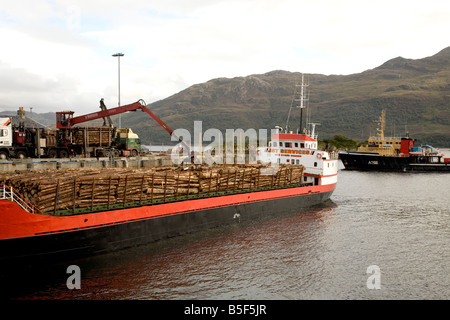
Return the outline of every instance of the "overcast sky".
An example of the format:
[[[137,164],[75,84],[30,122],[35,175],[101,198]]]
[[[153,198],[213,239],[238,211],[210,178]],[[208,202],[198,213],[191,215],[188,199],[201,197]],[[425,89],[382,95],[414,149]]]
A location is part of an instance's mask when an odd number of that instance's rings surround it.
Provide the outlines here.
[[[430,56],[450,45],[450,1],[446,0],[372,0],[175,0],[84,0],[80,1],[60,0],[0,0],[0,110],[32,107],[34,112],[50,112],[62,110],[74,110],[78,115],[98,110],[100,98],[104,98],[107,107],[116,107],[118,102],[118,60],[111,55],[120,52],[126,54],[121,60],[121,105],[142,99],[149,103],[165,98],[194,84],[220,77],[233,77],[264,73],[274,70],[284,70],[295,72],[333,74],[351,74],[374,68],[397,56],[415,59]]]

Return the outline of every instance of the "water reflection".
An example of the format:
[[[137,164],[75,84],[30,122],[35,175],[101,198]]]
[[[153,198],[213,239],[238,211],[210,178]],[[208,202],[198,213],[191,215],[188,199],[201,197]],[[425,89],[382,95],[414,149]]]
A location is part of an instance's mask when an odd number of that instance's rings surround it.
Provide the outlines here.
[[[111,254],[62,263],[54,271],[58,273],[25,290],[16,292],[16,297],[63,299],[446,299],[450,298],[450,248],[450,216],[447,193],[450,188],[450,176],[443,174],[371,173],[340,171],[338,186],[330,201],[320,208],[296,214],[209,230]],[[82,290],[68,290],[65,284],[67,263],[80,265],[82,275]],[[375,264],[381,269],[381,290],[367,289],[367,267]]]

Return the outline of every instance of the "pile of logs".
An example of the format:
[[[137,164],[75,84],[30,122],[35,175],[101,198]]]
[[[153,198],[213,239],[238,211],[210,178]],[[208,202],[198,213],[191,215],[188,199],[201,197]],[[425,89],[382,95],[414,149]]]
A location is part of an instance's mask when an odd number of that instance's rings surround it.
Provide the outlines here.
[[[89,146],[108,146],[111,144],[113,136],[113,128],[107,127],[78,127],[73,129],[73,143],[82,145],[85,143]]]
[[[39,171],[28,171],[12,174],[4,174],[0,179],[0,184],[5,184],[11,186],[29,202],[43,212],[54,212],[62,210],[68,210],[73,212],[78,208],[92,208],[100,206],[112,208],[116,205],[134,203],[163,201],[172,201],[173,197],[188,196],[213,195],[219,192],[297,184],[301,184],[304,168],[300,166],[288,165],[280,165],[278,170],[272,175],[263,170],[271,169],[263,165],[250,165],[221,165],[213,166],[199,165],[184,167],[128,168],[118,168],[96,169],[92,168]]]

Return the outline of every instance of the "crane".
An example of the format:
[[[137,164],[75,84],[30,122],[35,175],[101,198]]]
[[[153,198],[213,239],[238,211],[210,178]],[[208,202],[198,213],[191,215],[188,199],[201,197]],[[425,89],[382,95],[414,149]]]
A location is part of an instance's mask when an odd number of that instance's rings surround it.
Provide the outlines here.
[[[56,112],[57,121],[56,125],[58,129],[72,129],[73,126],[77,124],[101,118],[109,117],[115,115],[131,111],[135,111],[140,109],[148,114],[172,136],[174,131],[171,129],[160,119],[152,112],[148,109],[144,100],[140,99],[136,102],[127,105],[116,107],[117,108],[106,109],[106,107],[102,108],[103,98],[100,103],[101,104],[102,111],[92,113],[80,116],[73,117],[74,111],[66,111]],[[178,141],[182,143],[188,150],[190,150],[189,146],[183,142],[180,138],[174,135]]]

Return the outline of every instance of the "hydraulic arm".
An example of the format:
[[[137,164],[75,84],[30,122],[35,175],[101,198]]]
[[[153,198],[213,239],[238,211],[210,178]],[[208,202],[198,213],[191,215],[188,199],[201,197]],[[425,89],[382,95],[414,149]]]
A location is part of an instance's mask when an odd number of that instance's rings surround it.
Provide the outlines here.
[[[140,109],[148,114],[170,134],[168,135],[173,135],[173,131],[160,119],[152,112],[147,108],[144,100],[141,99],[131,104],[109,109],[107,109],[97,112],[75,117],[73,117],[73,111],[65,111],[56,113],[57,117],[57,128],[62,129],[71,129],[74,125],[88,121],[108,117],[119,114]],[[189,150],[189,147],[177,137],[175,136],[185,147]]]

